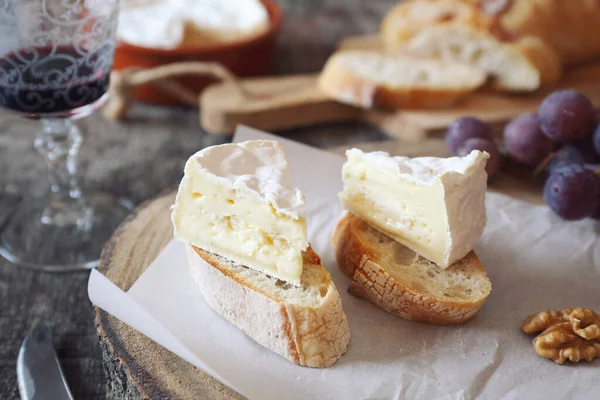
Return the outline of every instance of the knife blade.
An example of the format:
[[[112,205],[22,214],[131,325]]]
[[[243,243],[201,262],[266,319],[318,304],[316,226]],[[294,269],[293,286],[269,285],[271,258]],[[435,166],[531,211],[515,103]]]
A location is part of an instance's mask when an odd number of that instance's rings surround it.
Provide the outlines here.
[[[45,321],[34,325],[32,329],[27,335],[19,351],[17,362],[17,374],[19,391],[23,400],[74,400],[69,389],[58,359],[52,343],[52,335],[50,327]]]

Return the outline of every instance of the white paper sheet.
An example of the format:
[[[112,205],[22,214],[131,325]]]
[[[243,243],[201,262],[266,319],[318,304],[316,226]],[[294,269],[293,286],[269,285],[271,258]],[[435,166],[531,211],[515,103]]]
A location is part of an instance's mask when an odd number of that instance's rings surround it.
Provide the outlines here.
[[[349,318],[352,339],[346,355],[328,369],[312,369],[299,367],[263,348],[221,318],[207,306],[190,276],[181,244],[173,241],[125,295],[98,272],[91,273],[89,291],[92,302],[250,399],[600,399],[600,361],[582,362],[575,366],[560,366],[534,355],[530,337],[519,330],[525,316],[550,308],[585,307],[600,310],[600,248],[599,225],[593,221],[563,222],[543,206],[536,206],[496,194],[487,194],[488,225],[476,250],[492,281],[493,290],[483,308],[472,321],[457,327],[441,327],[401,320],[346,292],[350,280],[337,269],[330,243],[331,233],[342,211],[337,198],[341,185],[340,174],[342,157],[249,129],[241,129],[234,141],[264,138],[280,140],[286,148],[297,184],[307,197],[309,235],[312,246],[322,258],[342,296],[343,307]]]

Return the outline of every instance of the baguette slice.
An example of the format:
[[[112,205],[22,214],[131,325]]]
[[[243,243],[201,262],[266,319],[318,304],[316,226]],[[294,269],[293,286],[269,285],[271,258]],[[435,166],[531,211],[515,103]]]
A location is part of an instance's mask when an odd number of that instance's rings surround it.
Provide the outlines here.
[[[334,54],[328,61],[320,75],[318,83],[321,90],[331,97],[341,102],[367,108],[378,106],[395,109],[404,108],[431,108],[451,105],[467,94],[473,91],[485,83],[486,75],[478,68],[462,63],[429,59],[418,56],[401,55],[392,57],[374,52],[362,51],[343,51]]]
[[[466,26],[451,24],[441,24],[423,29],[404,44],[400,43],[396,50],[401,52],[405,51],[424,56],[438,58],[442,60],[468,63],[486,72],[494,79],[493,83],[495,88],[503,91],[524,92],[536,90],[543,85],[554,83],[559,79],[562,73],[562,67],[558,54],[542,40],[536,37],[529,36],[510,43],[501,42],[489,33]]]
[[[210,307],[228,321],[261,345],[297,364],[303,366],[321,368],[332,365],[345,353],[350,339],[349,325],[345,314],[342,309],[341,298],[329,274],[321,264],[319,256],[309,247],[304,254],[304,264],[300,288],[262,273],[240,265],[220,256],[186,244],[186,251],[193,277]]]
[[[491,283],[477,257],[473,251],[446,269],[442,269],[369,225],[365,222],[352,214],[348,213],[339,221],[332,240],[339,268],[347,275],[353,279],[348,290],[353,295],[366,299],[384,310],[404,319],[442,325],[463,323],[471,318],[481,307],[491,291]]]

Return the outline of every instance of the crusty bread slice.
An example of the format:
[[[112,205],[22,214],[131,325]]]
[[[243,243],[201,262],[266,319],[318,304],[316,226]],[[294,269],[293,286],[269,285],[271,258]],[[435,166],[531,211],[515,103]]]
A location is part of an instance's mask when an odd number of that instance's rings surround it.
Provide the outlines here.
[[[423,29],[404,44],[400,43],[395,51],[414,53],[443,60],[468,63],[479,68],[487,73],[494,79],[493,84],[496,89],[515,92],[536,90],[542,85],[553,83],[559,79],[562,73],[562,67],[558,54],[549,46],[539,38],[529,36],[510,43],[501,42],[489,33],[466,26],[451,24],[441,24]]]
[[[322,91],[338,101],[366,108],[377,106],[395,109],[404,108],[428,108],[448,106],[454,103],[459,99],[485,83],[486,75],[480,69],[462,63],[442,61],[415,56],[398,56],[392,57],[374,52],[362,51],[342,51],[331,56],[320,75],[318,83]]]
[[[309,367],[322,368],[332,365],[345,353],[350,339],[349,325],[345,314],[342,309],[341,298],[329,274],[321,264],[320,258],[310,247],[304,254],[304,264],[300,287],[298,287],[235,263],[222,257],[193,246],[185,245],[193,278],[197,282],[208,305],[225,319],[263,346],[297,364]]]
[[[457,324],[467,321],[480,309],[491,290],[491,284],[476,255],[472,252],[446,269],[442,269],[382,233],[352,214],[346,213],[339,222],[334,233],[332,241],[339,268],[352,279],[348,291],[352,294],[363,298],[385,310],[401,318],[435,324]]]

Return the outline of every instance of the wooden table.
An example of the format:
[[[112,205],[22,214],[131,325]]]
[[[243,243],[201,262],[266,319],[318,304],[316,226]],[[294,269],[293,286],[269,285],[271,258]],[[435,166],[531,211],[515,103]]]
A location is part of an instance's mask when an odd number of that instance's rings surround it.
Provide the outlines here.
[[[106,399],[106,383],[102,367],[102,358],[94,323],[94,313],[87,296],[88,273],[74,273],[57,275],[20,269],[0,259],[0,399],[19,399],[15,371],[18,351],[26,332],[36,319],[43,318],[53,322],[54,340],[69,383],[76,399]],[[208,135],[199,128],[197,112],[193,110],[161,108],[139,105],[134,108],[126,122],[116,124],[104,121],[98,114],[80,122],[87,136],[81,152],[80,168],[86,188],[104,190],[130,198],[137,204],[176,184],[181,179],[183,164],[188,156],[203,147],[224,142],[228,139]],[[283,73],[300,73],[317,71],[341,37],[351,34],[375,33],[382,15],[394,4],[394,0],[365,1],[357,0],[332,0],[324,3],[319,0],[278,0],[284,10],[285,22],[280,36],[279,55],[279,70]],[[20,120],[0,113],[0,222],[11,209],[15,193],[44,193],[48,188],[44,161],[34,152],[32,145],[38,126],[36,122]],[[337,125],[282,132],[288,138],[323,148],[360,142],[385,140],[386,136],[368,127],[352,125]]]

